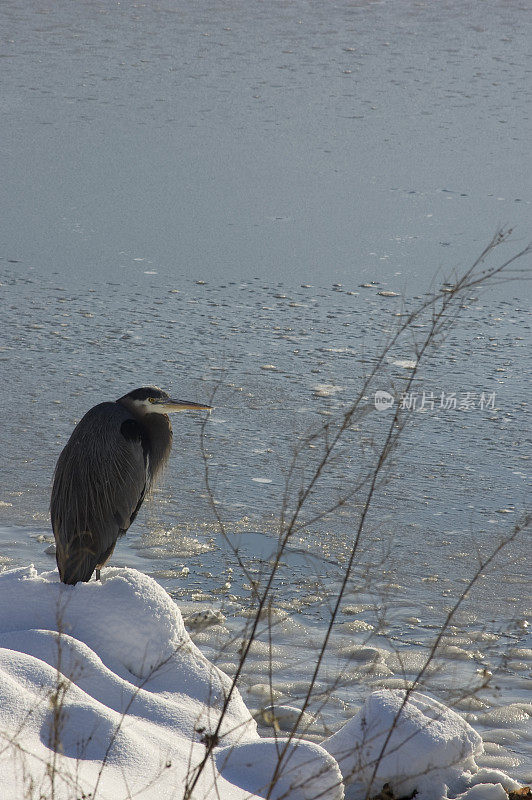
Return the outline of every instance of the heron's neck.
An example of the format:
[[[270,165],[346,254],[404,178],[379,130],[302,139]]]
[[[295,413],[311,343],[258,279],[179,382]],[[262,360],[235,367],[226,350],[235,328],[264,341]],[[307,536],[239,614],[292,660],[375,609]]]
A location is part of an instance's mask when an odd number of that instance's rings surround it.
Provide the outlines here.
[[[150,483],[153,484],[166,465],[171,451],[173,433],[169,417],[164,414],[153,413],[144,415],[139,420],[147,432],[149,444],[149,455]]]

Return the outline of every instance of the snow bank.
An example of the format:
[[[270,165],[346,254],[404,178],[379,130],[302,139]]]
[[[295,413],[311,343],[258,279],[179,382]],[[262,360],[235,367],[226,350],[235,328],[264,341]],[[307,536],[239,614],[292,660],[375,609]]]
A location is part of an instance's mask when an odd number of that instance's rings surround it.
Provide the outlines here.
[[[286,740],[278,739],[265,739],[222,749],[216,754],[216,765],[222,775],[229,780],[233,780],[250,792],[260,794],[273,785],[271,800],[314,800],[325,797],[334,797],[340,800],[344,797],[342,776],[335,760],[330,755],[328,763],[323,759],[324,749],[318,745],[307,742],[291,742],[286,745]],[[277,770],[278,763],[282,766]]]
[[[336,733],[321,745],[338,760],[346,785],[351,785],[346,796],[351,800],[363,800],[368,794],[375,795],[388,783],[397,797],[408,796],[417,791],[416,800],[441,800],[447,798],[457,798],[461,800],[496,799],[505,794],[503,788],[517,788],[518,784],[500,772],[479,770],[473,758],[483,752],[482,738],[460,715],[432,699],[414,691],[405,703],[405,690],[382,690],[372,693],[357,714]]]
[[[156,582],[132,569],[106,569],[102,584],[95,581],[73,587],[60,584],[56,571],[39,575],[30,567],[0,573],[0,782],[3,798],[23,798],[32,781],[32,795],[69,799],[96,791],[101,800],[135,796],[148,800],[182,797],[188,777],[205,753],[198,730],[213,731],[231,680],[208,661],[188,638],[179,609]],[[255,725],[238,692],[234,692],[221,729],[220,745],[193,794],[198,799],[238,800],[258,796],[269,783],[279,759],[270,741],[259,739]],[[303,742],[294,749],[281,779],[285,794],[295,800],[308,800],[307,786],[316,786],[324,800],[339,800],[344,796],[338,764],[319,746]],[[250,778],[249,753],[261,766],[260,777]]]
[[[110,800],[134,797],[146,800],[167,800],[184,797],[186,786],[206,751],[201,739],[214,731],[231,681],[192,644],[177,606],[154,580],[132,569],[105,569],[103,581],[67,587],[59,582],[57,571],[39,574],[31,567],[0,572],[0,795],[7,800],[53,796],[57,800],[70,800],[84,796]],[[480,736],[458,715],[424,695],[413,694],[403,709],[403,691],[376,691],[352,720],[320,746],[311,742],[259,738],[256,725],[238,692],[234,691],[221,727],[219,741],[195,789],[192,800],[251,800],[269,795],[274,800],[343,800],[357,800],[378,793],[387,781],[400,797],[417,789],[416,799],[504,800],[504,788],[518,788],[503,772],[477,769],[473,758],[482,748]],[[380,759],[388,732],[394,730]]]

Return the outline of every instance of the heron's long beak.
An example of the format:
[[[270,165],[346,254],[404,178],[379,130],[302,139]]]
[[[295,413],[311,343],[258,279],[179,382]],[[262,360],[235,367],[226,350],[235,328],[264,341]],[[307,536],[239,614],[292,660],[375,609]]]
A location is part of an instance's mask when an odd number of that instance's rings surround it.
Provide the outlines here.
[[[166,413],[171,412],[188,411],[186,410],[197,411],[211,411],[213,407],[208,405],[175,399],[161,399],[156,402],[161,405]]]

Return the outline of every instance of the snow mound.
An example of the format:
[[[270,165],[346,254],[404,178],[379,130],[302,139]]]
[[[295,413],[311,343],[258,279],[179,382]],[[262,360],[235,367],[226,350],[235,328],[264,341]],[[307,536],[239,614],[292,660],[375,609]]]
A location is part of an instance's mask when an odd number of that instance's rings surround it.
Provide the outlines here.
[[[0,606],[0,632],[31,629],[59,630],[84,642],[95,651],[109,668],[143,678],[188,640],[180,611],[158,584],[146,576],[132,569],[106,569],[102,583],[95,581],[69,586],[59,583],[56,570],[38,575],[34,566],[5,572],[0,576],[3,597],[10,598]]]
[[[273,800],[288,798],[292,800],[313,800],[325,797],[335,800],[341,800],[344,796],[341,772],[334,758],[324,752],[323,748],[310,742],[300,741],[296,742],[278,738],[262,740],[222,749],[216,755],[216,766],[225,779],[238,781],[238,785],[252,793],[266,795],[274,781],[273,789],[269,797]],[[279,755],[284,752],[281,758],[281,767],[277,775],[276,768],[279,762]]]
[[[99,800],[115,800],[133,796],[150,800],[183,797],[187,783],[206,752],[201,739],[214,730],[232,681],[202,655],[187,635],[179,609],[154,580],[132,569],[106,569],[102,583],[94,581],[70,586],[61,585],[56,571],[39,574],[31,567],[0,572],[0,781],[2,797],[42,796],[65,800],[97,794]],[[252,746],[254,759],[261,764],[263,783],[271,778],[279,759],[270,741],[261,739],[239,692],[234,690],[219,735],[219,743],[192,796],[204,800],[250,800],[253,796],[247,762],[240,765],[237,754]],[[334,759],[320,746],[302,742],[288,763],[284,786],[297,777],[297,800],[306,800],[304,785],[319,786],[323,800],[338,800],[343,797],[340,772]]]
[[[397,797],[409,796],[416,790],[416,800],[443,800],[449,797],[471,800],[482,797],[499,797],[501,776],[507,788],[517,788],[518,784],[501,773],[490,776],[479,771],[473,758],[483,752],[482,739],[476,731],[456,713],[435,700],[418,693],[412,693],[405,704],[405,690],[383,690],[372,693],[357,714],[336,733],[321,744],[338,760],[346,786],[351,784],[346,796],[352,800],[378,794],[387,782]]]

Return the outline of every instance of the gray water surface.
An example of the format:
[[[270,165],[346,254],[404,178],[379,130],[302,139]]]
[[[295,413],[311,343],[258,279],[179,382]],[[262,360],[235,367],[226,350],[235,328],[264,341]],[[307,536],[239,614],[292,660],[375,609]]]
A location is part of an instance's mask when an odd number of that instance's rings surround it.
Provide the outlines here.
[[[173,3],[57,2],[48,7],[8,0],[0,8],[2,89],[2,179],[0,188],[5,256],[58,274],[77,285],[106,277],[126,283],[143,267],[165,276],[223,280],[264,276],[269,282],[290,275],[306,282],[401,275],[399,285],[426,286],[438,268],[469,263],[501,223],[515,226],[519,240],[528,241],[530,224],[529,9],[521,1],[447,2],[267,2]]]

